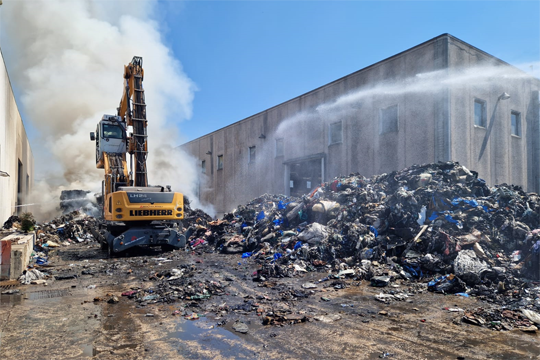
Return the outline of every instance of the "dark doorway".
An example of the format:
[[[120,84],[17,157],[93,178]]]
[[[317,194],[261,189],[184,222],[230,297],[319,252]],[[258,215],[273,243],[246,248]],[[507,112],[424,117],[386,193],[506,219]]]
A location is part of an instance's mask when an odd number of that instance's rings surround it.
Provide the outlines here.
[[[17,190],[17,205],[21,205],[23,201],[24,196],[23,191],[23,183],[24,185],[23,178],[23,166],[22,162],[18,159],[18,174],[17,183],[18,181]],[[17,213],[20,214],[21,212],[21,207],[17,207]]]
[[[309,160],[290,164],[290,179],[289,183],[291,196],[300,196],[309,193],[322,183],[322,170],[321,159]]]

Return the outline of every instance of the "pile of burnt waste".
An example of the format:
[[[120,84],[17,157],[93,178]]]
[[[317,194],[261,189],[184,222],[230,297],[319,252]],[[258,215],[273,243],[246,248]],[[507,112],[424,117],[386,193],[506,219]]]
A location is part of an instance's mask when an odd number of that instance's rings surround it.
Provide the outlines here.
[[[54,247],[65,246],[76,243],[88,243],[97,241],[96,237],[98,236],[99,228],[99,220],[78,210],[59,216],[48,222],[38,224],[35,229],[36,233],[36,243],[43,247]]]
[[[52,272],[46,269],[49,265],[49,253],[51,249],[69,246],[74,244],[87,245],[95,243],[100,235],[100,225],[99,220],[80,211],[73,211],[67,214],[59,216],[48,222],[40,223],[36,223],[31,213],[23,213],[20,217],[15,215],[10,217],[3,225],[4,233],[21,234],[25,232],[31,231],[36,235],[31,254],[32,259],[30,263],[19,279],[24,284],[46,284],[46,279],[51,278]],[[25,228],[25,221],[30,221],[32,225],[29,230]],[[64,279],[61,275],[55,275],[55,280]],[[17,241],[17,237],[12,241]],[[72,275],[66,278],[72,278]]]
[[[99,237],[100,220],[81,211],[77,210],[71,212],[57,217],[48,222],[36,223],[31,214],[27,213],[31,218],[33,224],[31,230],[36,232],[36,245],[47,247],[58,247],[62,245],[69,245],[75,243],[86,243],[96,241],[96,237]],[[14,232],[21,232],[23,227],[24,213],[22,217],[15,215],[11,216],[3,225],[4,230]]]
[[[272,277],[288,277],[311,271],[328,272],[327,279],[348,277],[358,280],[370,280],[372,285],[384,287],[396,279],[427,284],[430,291],[476,297],[514,310],[526,308],[540,309],[539,261],[540,245],[540,199],[537,194],[526,193],[519,187],[505,184],[489,187],[476,173],[454,162],[413,166],[399,171],[367,178],[358,174],[337,177],[300,198],[266,194],[212,222],[208,216],[199,216],[191,223],[188,244],[194,251],[217,251],[254,259],[259,265],[259,270],[253,274],[253,281],[263,281]]]

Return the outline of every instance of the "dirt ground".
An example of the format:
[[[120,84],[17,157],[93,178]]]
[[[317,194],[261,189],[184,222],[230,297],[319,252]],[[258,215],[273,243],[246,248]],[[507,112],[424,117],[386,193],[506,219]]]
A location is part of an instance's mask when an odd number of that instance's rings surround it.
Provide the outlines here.
[[[63,280],[49,280],[47,285],[16,285],[1,282],[0,289],[20,289],[20,294],[0,295],[0,359],[283,359],[376,359],[380,358],[407,359],[540,359],[540,342],[537,333],[525,333],[518,330],[499,332],[460,322],[462,315],[443,308],[488,308],[490,304],[468,298],[424,292],[415,294],[406,300],[386,304],[376,301],[374,297],[381,289],[347,279],[346,289],[335,289],[317,281],[327,275],[320,272],[308,273],[301,277],[270,279],[263,283],[252,281],[251,275],[258,267],[252,260],[241,259],[240,255],[209,254],[178,251],[167,253],[154,252],[110,259],[97,246],[77,245],[55,251],[50,254],[50,270],[63,275],[78,275],[74,278]],[[132,288],[148,289],[156,286],[156,280],[151,280],[151,274],[192,264],[195,271],[194,281],[210,279],[228,284],[224,294],[204,300],[141,304],[120,294]],[[263,314],[277,310],[288,310],[307,321],[291,325],[263,325]],[[306,282],[318,284],[307,297],[284,298],[282,289],[301,289]],[[236,332],[232,326],[238,319],[248,326],[247,334]],[[188,320],[174,312],[185,313],[186,309],[199,315],[198,320]],[[261,314],[244,306],[254,302],[265,311]],[[397,290],[411,286],[398,281],[392,286]],[[118,296],[119,303],[107,303],[111,295]],[[104,299],[95,303],[94,298]]]

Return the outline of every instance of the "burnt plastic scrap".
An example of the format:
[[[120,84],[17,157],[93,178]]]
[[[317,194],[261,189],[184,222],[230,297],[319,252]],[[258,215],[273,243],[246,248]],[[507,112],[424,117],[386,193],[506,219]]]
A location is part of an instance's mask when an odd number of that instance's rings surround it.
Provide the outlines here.
[[[428,289],[446,293],[460,293],[486,298],[499,303],[509,303],[509,294],[520,296],[529,279],[539,279],[540,231],[539,227],[540,199],[537,194],[525,193],[520,187],[506,184],[489,187],[476,173],[454,162],[410,166],[403,170],[368,178],[358,174],[338,177],[321,185],[302,198],[265,194],[236,209],[219,220],[211,220],[199,216],[199,222],[191,225],[194,231],[190,240],[204,239],[204,250],[240,254],[251,254],[242,261],[255,261],[261,266],[254,274],[254,280],[297,275],[306,271],[331,270],[333,274],[346,269],[354,269],[354,279],[373,279],[373,285],[384,285],[377,277],[390,275],[390,282],[400,278],[407,281],[434,282]]]

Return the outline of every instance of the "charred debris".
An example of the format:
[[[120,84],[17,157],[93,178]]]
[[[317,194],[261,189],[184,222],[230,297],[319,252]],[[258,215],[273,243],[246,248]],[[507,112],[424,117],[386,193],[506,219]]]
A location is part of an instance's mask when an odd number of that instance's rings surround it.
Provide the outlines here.
[[[265,194],[215,221],[201,214],[190,227],[192,234],[187,244],[195,251],[237,254],[258,264],[258,270],[252,274],[253,281],[264,282],[272,278],[300,276],[305,273],[316,271],[324,274],[318,282],[329,282],[335,287],[347,287],[346,279],[357,281],[365,280],[382,289],[376,299],[383,302],[403,301],[411,294],[394,291],[390,285],[396,281],[413,284],[413,288],[467,297],[472,296],[498,306],[499,311],[470,310],[463,316],[463,321],[500,330],[509,329],[514,325],[523,327],[532,326],[535,321],[520,311],[540,311],[539,261],[540,251],[540,231],[539,227],[540,199],[537,194],[524,192],[520,187],[505,184],[489,187],[476,173],[454,162],[411,166],[399,171],[367,178],[357,174],[341,176],[323,184],[311,193],[300,198]]]
[[[409,167],[401,171],[367,178],[357,174],[338,178],[323,184],[304,198],[264,195],[214,221],[207,216],[200,216],[191,227],[192,233],[189,243],[191,247],[226,253],[242,253],[244,257],[256,258],[262,266],[257,276],[262,277],[289,276],[296,272],[326,269],[334,271],[354,270],[354,274],[368,280],[379,272],[373,267],[373,263],[380,265],[394,277],[400,277],[408,280],[421,279],[436,275],[454,275],[452,283],[458,283],[481,296],[483,287],[512,286],[515,278],[539,280],[540,231],[539,226],[540,199],[537,194],[527,194],[520,187],[503,184],[490,188],[477,174],[456,163],[451,162]],[[433,291],[441,287],[433,285]]]
[[[340,289],[365,281],[382,289],[375,299],[385,303],[405,300],[416,292],[430,291],[480,299],[491,305],[491,309],[467,309],[463,314],[462,321],[499,330],[508,330],[515,326],[533,331],[534,324],[540,324],[540,263],[540,199],[537,194],[524,192],[520,187],[505,184],[489,187],[476,173],[454,162],[413,166],[399,171],[367,178],[358,174],[337,177],[300,198],[264,194],[216,220],[200,210],[191,210],[187,201],[184,225],[189,235],[186,250],[194,254],[218,252],[238,257],[239,263],[248,261],[256,267],[251,280],[263,285],[284,277],[302,277],[308,272],[322,273],[317,284],[305,283],[301,289],[283,290],[292,297],[311,295],[310,289],[322,285]],[[151,292],[133,289],[121,294],[142,303],[169,302],[181,299],[200,301],[223,293],[227,283],[208,280],[194,282],[190,280],[197,271],[193,264],[152,274],[151,280],[159,282]],[[99,237],[99,220],[77,211],[60,217],[48,223],[36,225],[38,249],[93,241]],[[265,323],[274,324],[283,320],[278,313],[266,314]],[[10,218],[3,227],[15,227],[18,219]],[[179,258],[174,252],[161,259]],[[397,290],[393,283],[408,285]]]

